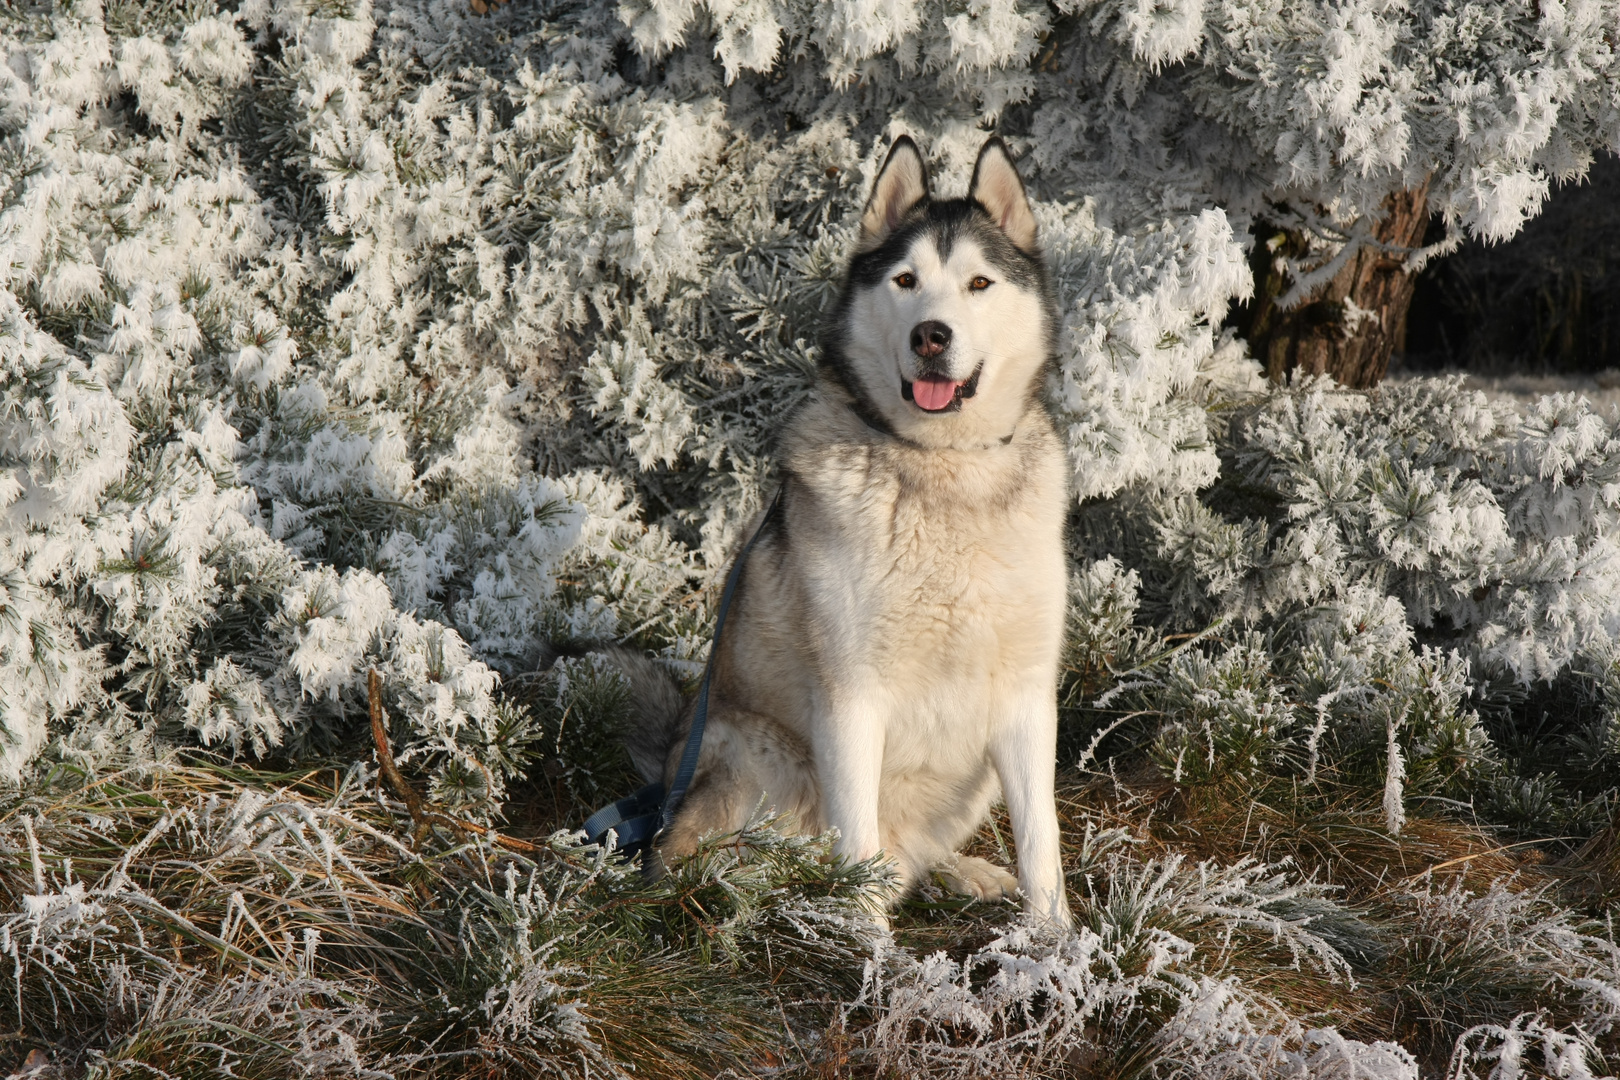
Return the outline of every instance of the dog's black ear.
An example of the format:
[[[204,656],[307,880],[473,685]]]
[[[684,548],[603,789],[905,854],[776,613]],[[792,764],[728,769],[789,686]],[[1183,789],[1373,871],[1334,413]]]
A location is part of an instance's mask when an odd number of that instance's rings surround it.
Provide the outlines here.
[[[1037,249],[1037,226],[1026,195],[1023,183],[1004,143],[999,138],[993,137],[984,144],[977,160],[970,186],[969,197],[980,205],[1020,250],[1033,254]]]
[[[902,135],[894,143],[877,178],[861,219],[860,248],[865,251],[878,246],[917,203],[927,198],[929,194],[927,170],[917,146],[909,136]]]

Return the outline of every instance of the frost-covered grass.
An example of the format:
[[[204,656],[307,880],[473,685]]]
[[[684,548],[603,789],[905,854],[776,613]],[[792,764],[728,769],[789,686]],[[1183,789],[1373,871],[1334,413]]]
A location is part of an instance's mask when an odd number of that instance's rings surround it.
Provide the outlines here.
[[[210,761],[143,766],[93,779],[62,772],[7,800],[1,833],[5,918],[0,935],[9,970],[2,1008],[24,1045],[48,1047],[59,1071],[100,1075],[538,1075],[612,1069],[615,1061],[657,1075],[694,1075],[776,1050],[783,1026],[817,1002],[857,987],[873,933],[867,913],[883,882],[866,867],[829,862],[825,845],[751,833],[747,857],[719,843],[654,886],[560,834],[525,854],[413,831],[377,799],[364,768],[309,769],[297,774],[242,773]]]
[[[0,816],[0,939],[8,969],[0,1003],[19,1049],[47,1048],[60,1075],[579,1075],[706,1076],[726,1068],[777,1075],[1187,1075],[1343,1076],[1488,1075],[1490,1054],[1521,1054],[1529,1075],[1599,1075],[1620,1009],[1620,951],[1592,901],[1594,881],[1617,887],[1613,867],[1585,855],[1556,866],[1453,814],[1413,815],[1399,837],[1387,832],[1379,799],[1339,788],[1308,797],[1283,784],[1174,784],[1148,762],[1091,779],[1069,770],[1060,792],[1076,932],[1062,936],[1024,923],[1013,905],[974,905],[927,888],[882,928],[870,914],[888,895],[882,874],[830,860],[825,842],[784,839],[764,826],[717,841],[655,885],[557,834],[519,852],[444,828],[419,832],[363,765],[277,774],[197,759],[132,767],[93,778],[62,769],[8,798]],[[1004,821],[985,829],[974,851],[996,858]]]

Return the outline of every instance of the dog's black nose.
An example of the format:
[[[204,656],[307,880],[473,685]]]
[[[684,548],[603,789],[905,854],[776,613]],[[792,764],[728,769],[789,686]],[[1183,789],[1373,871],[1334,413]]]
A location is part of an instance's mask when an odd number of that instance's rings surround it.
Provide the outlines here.
[[[917,324],[910,333],[910,344],[913,352],[918,356],[926,359],[936,357],[943,353],[950,344],[952,332],[948,326],[941,321],[931,320]]]

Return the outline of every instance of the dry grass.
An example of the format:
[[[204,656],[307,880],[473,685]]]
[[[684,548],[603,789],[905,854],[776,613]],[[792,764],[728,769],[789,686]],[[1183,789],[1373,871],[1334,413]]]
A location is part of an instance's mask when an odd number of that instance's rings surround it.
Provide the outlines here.
[[[1354,922],[1352,940],[1318,927],[1350,960],[1353,982],[1289,963],[1288,955],[1265,947],[1212,951],[1218,972],[1238,975],[1248,987],[1287,1005],[1290,1013],[1333,1025],[1361,1040],[1392,1040],[1416,1052],[1427,1071],[1444,1072],[1457,1036],[1476,1023],[1507,1023],[1522,1013],[1547,1013],[1571,1022],[1579,1013],[1549,983],[1547,970],[1460,925],[1458,917],[1435,916],[1436,898],[1492,894],[1536,898],[1526,921],[1567,912],[1571,925],[1580,924],[1580,911],[1601,915],[1620,880],[1620,854],[1608,829],[1571,858],[1555,862],[1538,843],[1511,842],[1479,824],[1448,816],[1411,816],[1399,836],[1389,834],[1379,801],[1359,791],[1330,787],[1306,793],[1281,782],[1257,789],[1235,784],[1176,787],[1145,763],[1118,779],[1070,779],[1059,795],[1066,837],[1082,836],[1086,827],[1128,830],[1140,857],[1179,855],[1228,865],[1244,858],[1291,865],[1302,877],[1334,886],[1336,898]],[[1587,923],[1585,929],[1605,936],[1603,928]]]
[[[859,911],[882,891],[872,869],[828,860],[825,846],[761,833],[713,845],[654,885],[550,834],[561,822],[518,797],[507,830],[535,846],[530,855],[446,828],[419,829],[363,768],[256,773],[204,760],[93,777],[62,772],[0,804],[0,901],[15,978],[0,985],[0,1010],[18,1057],[45,1047],[62,1075],[288,1075],[517,1076],[634,1071],[637,1077],[873,1075],[880,1001],[857,1007],[873,942]],[[1481,930],[1480,900],[1503,882],[1501,925],[1528,941],[1554,918],[1587,933],[1553,901],[1608,902],[1620,857],[1606,832],[1565,864],[1450,815],[1413,816],[1399,837],[1388,835],[1377,803],[1350,790],[1227,783],[1175,787],[1145,762],[1112,778],[1063,777],[1059,801],[1076,919],[1104,936],[1165,931],[1194,946],[1183,976],[1239,979],[1248,994],[1307,1024],[1329,1024],[1360,1040],[1397,1039],[1439,1072],[1462,1030],[1536,1009],[1567,1018],[1573,1005],[1549,990],[1545,970]],[[941,951],[960,963],[1017,925],[1013,905],[979,905],[927,890],[905,902],[892,921],[896,942],[918,957]],[[1102,1049],[1030,1066],[1039,1075],[1139,1077],[1153,1071],[1156,1033],[1175,1001],[1140,1004]],[[34,896],[68,896],[75,888],[94,912],[58,918],[46,950]],[[969,852],[1006,862],[1011,828],[999,812],[978,835]],[[1331,944],[1342,961],[1311,949]]]
[[[845,997],[860,978],[860,904],[876,883],[869,868],[825,862],[815,846],[754,838],[750,856],[717,844],[655,885],[559,838],[543,839],[532,857],[436,829],[416,840],[400,806],[379,798],[361,770],[252,773],[194,763],[88,778],[65,775],[0,804],[0,941],[17,975],[0,986],[0,1016],[19,1031],[15,1046],[46,1049],[62,1073],[202,1075],[226,1069],[239,1076],[354,1075],[379,1068],[400,1076],[526,1076],[633,1068],[639,1077],[698,1077],[748,1067],[780,1053],[785,1022],[812,1030],[828,1021],[815,1002]]]

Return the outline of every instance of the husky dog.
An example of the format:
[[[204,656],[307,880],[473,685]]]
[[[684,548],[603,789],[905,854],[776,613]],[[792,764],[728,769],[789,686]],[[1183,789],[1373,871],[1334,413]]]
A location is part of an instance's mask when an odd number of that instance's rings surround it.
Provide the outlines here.
[[[1067,924],[1054,789],[1057,672],[1066,593],[1062,533],[1066,502],[1065,457],[1037,393],[1054,351],[1056,313],[1022,181],[1000,139],[984,144],[966,198],[935,201],[917,145],[903,136],[893,144],[867,204],[815,392],[784,431],[780,449],[781,501],[747,559],[714,663],[709,716],[695,778],[659,849],[665,857],[690,853],[704,834],[741,828],[763,800],[808,832],[837,828],[839,853],[861,860],[884,852],[907,887],[932,872],[957,891],[991,900],[1020,890],[1027,911]],[[666,688],[627,743],[648,780],[674,777],[690,722]],[[979,828],[998,793],[1006,801],[1016,845],[1018,874],[955,852]]]

